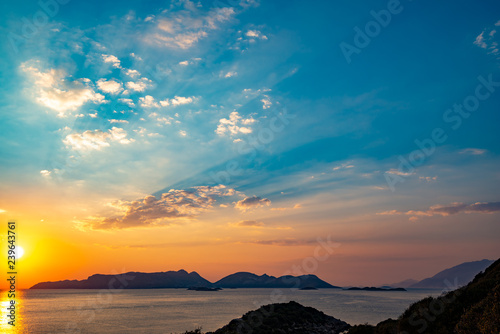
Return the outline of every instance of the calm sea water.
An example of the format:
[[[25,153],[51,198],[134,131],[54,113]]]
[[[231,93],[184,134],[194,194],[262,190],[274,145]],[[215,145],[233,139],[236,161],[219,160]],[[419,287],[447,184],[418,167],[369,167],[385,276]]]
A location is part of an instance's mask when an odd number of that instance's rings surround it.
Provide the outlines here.
[[[2,293],[0,333],[102,333],[106,334],[143,333],[175,333],[202,327],[204,331],[214,330],[247,312],[265,304],[294,300],[306,306],[312,306],[325,313],[352,324],[368,323],[375,324],[390,317],[394,318],[401,314],[411,303],[428,296],[438,296],[441,292],[437,290],[412,290],[405,292],[385,292],[345,291],[333,289],[306,291],[283,289],[228,289],[216,292],[189,291],[182,289],[156,289],[152,290],[25,290],[18,294],[17,302],[18,308],[15,328],[7,324],[7,311],[8,301],[6,293]]]

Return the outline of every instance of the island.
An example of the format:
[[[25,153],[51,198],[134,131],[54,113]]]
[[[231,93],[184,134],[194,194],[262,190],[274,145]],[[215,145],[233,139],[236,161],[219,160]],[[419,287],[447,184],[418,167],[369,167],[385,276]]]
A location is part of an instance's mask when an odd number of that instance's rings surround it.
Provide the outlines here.
[[[402,288],[391,288],[367,287],[362,287],[364,288],[358,287],[351,287],[343,290],[358,291],[358,290],[361,291],[407,291],[406,289]]]

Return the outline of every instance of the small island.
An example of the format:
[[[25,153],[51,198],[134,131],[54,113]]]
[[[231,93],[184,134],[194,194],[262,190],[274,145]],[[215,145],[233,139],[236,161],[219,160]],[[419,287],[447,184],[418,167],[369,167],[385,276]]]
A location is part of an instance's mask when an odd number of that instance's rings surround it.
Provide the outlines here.
[[[343,290],[356,291],[408,291],[404,288],[387,288],[369,287],[362,287],[364,288],[358,287],[351,287]]]
[[[187,289],[187,290],[202,291],[218,291],[222,290],[221,288],[217,288],[216,286],[216,288],[206,287],[190,287],[188,288]]]

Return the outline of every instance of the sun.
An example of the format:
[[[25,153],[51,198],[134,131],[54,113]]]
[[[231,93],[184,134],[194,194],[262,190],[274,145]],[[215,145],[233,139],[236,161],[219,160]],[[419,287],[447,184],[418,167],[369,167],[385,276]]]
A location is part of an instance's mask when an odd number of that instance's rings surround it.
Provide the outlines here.
[[[15,249],[16,259],[21,259],[24,254],[24,249],[20,246],[16,246]]]

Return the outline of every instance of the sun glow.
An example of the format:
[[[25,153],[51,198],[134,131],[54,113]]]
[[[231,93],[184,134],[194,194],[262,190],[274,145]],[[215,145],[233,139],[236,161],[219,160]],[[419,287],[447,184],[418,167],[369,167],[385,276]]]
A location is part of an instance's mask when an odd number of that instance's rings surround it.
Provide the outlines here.
[[[16,246],[15,250],[16,258],[17,259],[19,259],[23,257],[24,253],[25,253],[23,248],[20,246]]]

